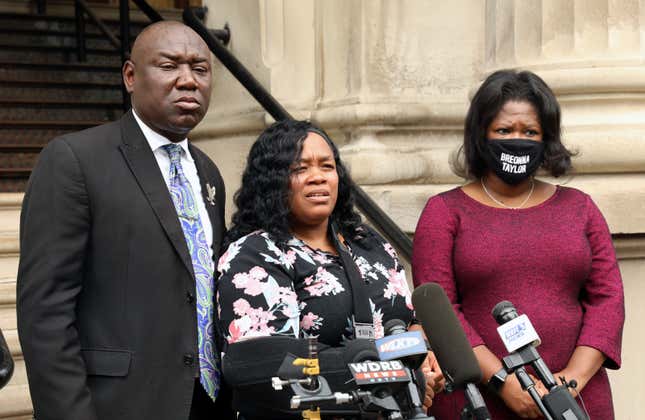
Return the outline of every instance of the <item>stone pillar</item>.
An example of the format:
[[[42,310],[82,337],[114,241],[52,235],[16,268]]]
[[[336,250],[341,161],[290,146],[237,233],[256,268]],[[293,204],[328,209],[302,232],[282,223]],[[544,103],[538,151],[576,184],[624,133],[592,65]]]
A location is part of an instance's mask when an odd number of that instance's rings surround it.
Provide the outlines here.
[[[447,165],[449,154],[459,140],[463,117],[468,103],[467,92],[479,80],[483,47],[484,3],[465,0],[433,3],[431,8],[425,0],[324,0],[244,0],[237,2],[212,0],[205,2],[211,11],[208,24],[212,27],[220,27],[228,20],[233,33],[230,48],[254,73],[257,78],[298,118],[310,118],[331,133],[354,177],[391,216],[408,232],[413,233],[418,215],[428,196],[459,182]],[[213,156],[228,154],[221,164],[230,192],[237,188],[243,160],[243,153],[268,120],[259,107],[221,67],[216,66],[217,73],[211,110],[193,136]]]

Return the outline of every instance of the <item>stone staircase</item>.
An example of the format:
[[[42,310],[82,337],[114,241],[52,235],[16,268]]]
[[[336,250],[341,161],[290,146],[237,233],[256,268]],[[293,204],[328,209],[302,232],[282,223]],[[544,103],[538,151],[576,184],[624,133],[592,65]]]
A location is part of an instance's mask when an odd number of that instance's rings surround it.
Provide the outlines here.
[[[0,192],[22,192],[40,151],[53,138],[66,132],[76,131],[116,119],[122,114],[121,69],[120,52],[114,49],[91,21],[86,21],[86,34],[87,61],[79,62],[76,55],[76,45],[73,9],[69,7],[51,15],[38,15],[26,12],[0,12]],[[111,17],[107,16],[103,22],[118,35],[118,10],[113,8]],[[148,22],[145,18],[133,22],[131,32],[137,34]]]
[[[15,370],[12,378],[8,385],[0,391],[0,419],[15,420],[32,419],[32,412],[24,363],[20,348],[16,326],[16,281],[19,253],[19,239],[18,232],[20,208],[22,200],[22,193],[5,193],[0,195],[0,326],[7,341],[15,362]]]

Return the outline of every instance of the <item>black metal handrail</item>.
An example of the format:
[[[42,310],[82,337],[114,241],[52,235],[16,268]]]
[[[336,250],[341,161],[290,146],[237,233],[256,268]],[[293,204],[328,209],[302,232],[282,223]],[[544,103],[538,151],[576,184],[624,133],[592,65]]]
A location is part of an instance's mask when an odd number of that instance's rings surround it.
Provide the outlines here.
[[[116,38],[112,32],[94,12],[85,0],[75,0],[76,33],[78,56],[80,61],[86,61],[85,32],[85,24],[84,15],[87,15],[99,29],[116,50],[122,47],[122,43]]]
[[[44,15],[46,12],[46,0],[36,0],[36,13],[40,15]]]
[[[144,0],[132,0],[133,3],[154,23],[165,19],[151,6]],[[227,24],[226,24],[223,29],[207,29],[207,31],[225,45],[227,45],[230,39],[230,30]],[[198,11],[195,15],[199,21],[203,21],[207,8],[204,7],[200,8],[191,9],[193,12]]]

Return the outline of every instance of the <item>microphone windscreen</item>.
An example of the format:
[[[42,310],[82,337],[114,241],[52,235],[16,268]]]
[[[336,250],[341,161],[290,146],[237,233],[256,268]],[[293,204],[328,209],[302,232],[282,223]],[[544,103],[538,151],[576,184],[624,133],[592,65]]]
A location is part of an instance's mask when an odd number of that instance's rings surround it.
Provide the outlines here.
[[[395,334],[403,333],[407,331],[407,324],[403,321],[399,319],[392,319],[388,321],[383,325],[384,336],[387,336]]]
[[[437,283],[427,283],[415,289],[412,295],[412,301],[416,316],[420,322],[436,356],[442,371],[447,380],[451,381],[454,386],[463,388],[467,383],[479,383],[482,375],[476,358],[450,302],[444,291]]]
[[[500,302],[496,304],[492,311],[492,316],[500,326],[501,325],[517,317],[518,315],[516,310],[514,306],[511,302],[505,300]]]
[[[344,346],[346,349],[344,352],[344,361],[345,365],[349,363],[357,363],[367,361],[379,361],[379,355],[373,340],[363,339],[356,339],[354,340],[348,340],[344,342]],[[321,361],[321,367],[322,365],[322,359]]]

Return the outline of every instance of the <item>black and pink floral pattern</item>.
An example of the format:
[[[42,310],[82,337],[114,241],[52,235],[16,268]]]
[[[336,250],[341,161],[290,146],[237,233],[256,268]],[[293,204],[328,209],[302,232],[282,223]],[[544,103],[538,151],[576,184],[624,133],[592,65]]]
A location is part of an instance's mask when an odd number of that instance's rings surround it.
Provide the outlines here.
[[[267,232],[256,231],[233,242],[219,260],[218,303],[220,325],[229,343],[262,336],[283,335],[301,338],[316,336],[320,342],[330,345],[337,345],[352,335],[351,321],[353,312],[352,290],[339,257],[323,251],[313,249],[297,238],[291,238],[283,249],[279,248]],[[363,239],[348,243],[348,248],[364,280],[367,289],[377,338],[383,336],[383,324],[392,318],[410,322],[413,315],[410,292],[403,269],[392,246],[371,229],[364,227]]]

